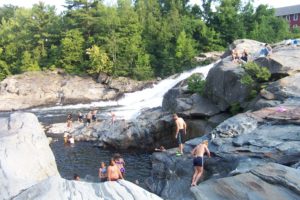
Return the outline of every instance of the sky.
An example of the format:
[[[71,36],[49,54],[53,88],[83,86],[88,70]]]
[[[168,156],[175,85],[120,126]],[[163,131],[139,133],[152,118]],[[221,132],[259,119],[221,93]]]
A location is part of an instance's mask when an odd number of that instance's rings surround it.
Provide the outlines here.
[[[2,6],[6,4],[10,4],[15,5],[22,7],[31,7],[32,5],[41,1],[45,2],[47,4],[56,6],[58,12],[62,11],[64,9],[62,5],[64,5],[65,0],[0,0],[0,6]],[[254,3],[255,7],[259,5],[260,4],[267,4],[270,6],[275,8],[280,7],[288,6],[293,5],[300,4],[300,1],[298,0],[254,0]],[[116,0],[104,0],[109,4],[113,4]],[[191,3],[196,3],[201,2],[200,0],[190,0]]]

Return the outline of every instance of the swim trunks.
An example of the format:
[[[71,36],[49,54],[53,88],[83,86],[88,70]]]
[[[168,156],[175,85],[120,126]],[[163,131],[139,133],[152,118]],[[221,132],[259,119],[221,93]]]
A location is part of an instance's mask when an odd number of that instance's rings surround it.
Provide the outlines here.
[[[204,162],[203,157],[195,157],[193,160],[193,166],[201,166],[201,168],[204,164]]]
[[[180,129],[177,136],[177,140],[178,144],[183,144],[184,142],[184,129]]]

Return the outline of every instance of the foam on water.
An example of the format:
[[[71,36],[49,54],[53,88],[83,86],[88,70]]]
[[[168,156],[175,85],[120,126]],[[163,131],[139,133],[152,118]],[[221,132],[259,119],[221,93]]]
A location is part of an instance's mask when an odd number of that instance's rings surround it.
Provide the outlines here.
[[[130,119],[138,116],[141,110],[147,108],[152,108],[157,107],[162,105],[163,97],[166,92],[173,87],[178,83],[183,80],[195,73],[202,73],[206,79],[209,70],[213,67],[214,63],[209,65],[205,66],[198,67],[192,70],[184,72],[177,76],[172,76],[159,82],[160,83],[156,84],[151,88],[147,88],[143,90],[131,93],[126,93],[124,97],[117,101],[104,101],[94,102],[87,104],[79,104],[73,105],[57,106],[45,108],[40,108],[32,109],[32,111],[41,111],[66,109],[92,108],[90,107],[100,107],[119,106],[113,110],[118,117],[119,118]]]

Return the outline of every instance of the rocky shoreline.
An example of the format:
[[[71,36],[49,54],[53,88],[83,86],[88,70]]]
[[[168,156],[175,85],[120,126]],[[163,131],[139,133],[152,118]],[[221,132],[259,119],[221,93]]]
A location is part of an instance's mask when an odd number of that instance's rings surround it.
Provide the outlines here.
[[[162,107],[143,110],[141,114],[135,120],[116,120],[113,127],[108,119],[96,122],[87,127],[82,124],[74,123],[75,127],[71,134],[79,141],[93,141],[97,145],[103,147],[113,147],[119,149],[137,148],[142,149],[152,149],[160,145],[171,147],[176,146],[174,135],[174,125],[171,114],[175,112],[184,118],[188,127],[189,140],[185,142],[184,155],[180,157],[176,156],[176,148],[166,150],[168,151],[152,153],[152,174],[145,182],[150,191],[165,199],[200,199],[246,199],[300,199],[300,193],[300,125],[300,47],[277,44],[273,46],[273,53],[268,57],[256,57],[257,52],[263,47],[262,43],[250,40],[237,40],[230,47],[242,51],[247,48],[251,60],[260,66],[268,68],[271,73],[271,77],[257,93],[254,97],[250,98],[251,88],[243,84],[241,80],[246,73],[239,63],[231,62],[229,51],[223,55],[223,59],[210,70],[207,77],[204,95],[193,94],[188,91],[186,80],[182,81],[165,94]],[[191,188],[190,184],[193,171],[191,149],[204,140],[209,140],[209,148],[213,156],[205,161],[205,172],[200,184]],[[47,128],[47,132],[60,134],[65,131],[65,123],[61,124],[54,124]],[[56,182],[53,186],[58,187],[65,181],[49,179],[47,185],[52,185],[52,181]],[[235,114],[231,111],[237,106],[241,113]],[[77,191],[77,186],[73,189]]]
[[[36,116],[30,113],[13,113],[7,118],[0,118],[0,161],[1,165],[0,170],[0,199],[6,200],[11,199],[21,200],[26,199],[36,200],[45,199],[54,199],[58,200],[73,199],[78,199],[82,200],[91,199],[138,199],[142,200],[147,199],[160,200],[161,198],[156,195],[149,192],[130,182],[123,180],[113,182],[97,183],[89,183],[85,182],[68,180],[61,178],[57,169],[54,156],[49,146],[49,142]]]
[[[137,91],[148,87],[152,87],[155,81],[142,82],[144,81],[136,81],[123,77],[114,78],[106,77],[105,81],[98,82],[91,77],[78,76],[66,74],[60,71],[46,71],[42,72],[29,72],[19,75],[10,76],[0,83],[0,111],[6,111],[26,109],[35,107],[48,106],[62,105],[82,103],[89,103],[93,101],[103,101],[116,99],[121,97],[124,93]]]
[[[245,71],[239,65],[230,61],[229,53],[224,54],[223,60],[212,68],[207,76],[205,92],[203,98],[223,113],[227,113],[233,104],[238,103],[245,112],[231,117],[230,117],[208,133],[203,136],[185,142],[184,156],[177,158],[173,149],[164,152],[153,154],[152,165],[152,175],[146,181],[150,190],[165,199],[260,199],[300,199],[299,181],[300,139],[299,131],[300,113],[299,107],[300,101],[300,82],[299,78],[300,62],[300,48],[289,46],[274,46],[271,57],[252,59],[261,66],[269,68],[272,75],[271,79],[255,98],[249,99],[249,88],[244,86],[240,81]],[[197,144],[206,139],[209,139],[209,148],[213,156],[204,163],[205,174],[199,185],[195,187],[190,187],[191,178],[193,173],[191,151]],[[232,45],[240,51],[250,46],[250,54],[254,55],[261,44],[255,41],[245,40],[239,40]],[[188,117],[186,108],[182,110],[182,106],[171,107],[173,111],[178,112],[183,116]],[[203,108],[211,107],[202,102]],[[178,106],[181,99],[175,99]]]

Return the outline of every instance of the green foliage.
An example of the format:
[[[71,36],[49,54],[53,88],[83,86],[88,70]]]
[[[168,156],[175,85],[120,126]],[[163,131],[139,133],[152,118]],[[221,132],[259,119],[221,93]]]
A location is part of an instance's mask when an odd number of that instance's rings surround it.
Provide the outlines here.
[[[270,71],[265,67],[261,67],[255,63],[253,62],[249,62],[245,64],[244,63],[243,67],[245,70],[245,74],[241,79],[241,83],[251,88],[248,98],[250,100],[256,97],[258,93],[262,86],[262,83],[267,81],[270,79],[271,75]]]
[[[84,52],[83,47],[84,43],[84,39],[81,33],[78,29],[74,29],[67,32],[65,37],[62,39],[61,44],[61,57],[60,62],[63,68],[68,72],[73,72],[77,73],[81,71],[80,67],[82,66],[83,62],[83,54]]]
[[[0,46],[2,50],[0,57],[1,66],[0,71],[1,77],[26,71],[60,68],[64,68],[68,73],[90,73],[107,72],[114,76],[126,76],[140,80],[150,79],[156,76],[164,77],[194,67],[194,56],[202,52],[222,50],[235,39],[242,38],[249,38],[266,42],[275,42],[288,38],[300,38],[299,29],[290,30],[286,21],[274,16],[274,10],[262,5],[254,9],[252,1],[232,0],[209,0],[201,1],[203,5],[189,5],[187,0],[140,0],[132,2],[131,0],[118,0],[116,6],[107,6],[100,0],[67,0],[65,4],[67,10],[61,14],[56,14],[54,6],[50,6],[41,2],[34,5],[29,9],[7,5],[0,7]],[[86,54],[86,49],[90,49],[91,54]],[[98,53],[95,47],[101,47]],[[264,78],[265,74],[257,80]],[[243,81],[248,81],[245,77]]]
[[[204,79],[203,80],[203,75],[201,74],[194,74],[190,76],[187,80],[188,86],[188,90],[193,93],[197,93],[201,95],[203,95],[205,86],[205,82],[206,83]]]
[[[259,83],[268,81],[271,76],[271,74],[267,67],[261,67],[254,62],[249,62],[245,64],[244,63],[243,67],[245,70],[246,74],[243,78],[246,84],[249,83],[250,85],[254,83],[254,81],[258,82]],[[253,80],[251,83],[250,79],[254,79]]]
[[[90,60],[89,64],[90,68],[88,71],[88,73],[92,74],[96,74],[103,73],[110,74],[112,70],[112,64],[107,54],[97,46],[95,45],[92,46],[92,47],[86,50],[86,55],[87,53],[90,59]]]
[[[243,111],[242,110],[240,103],[233,103],[232,105],[231,103],[229,110],[232,115],[235,115]]]

